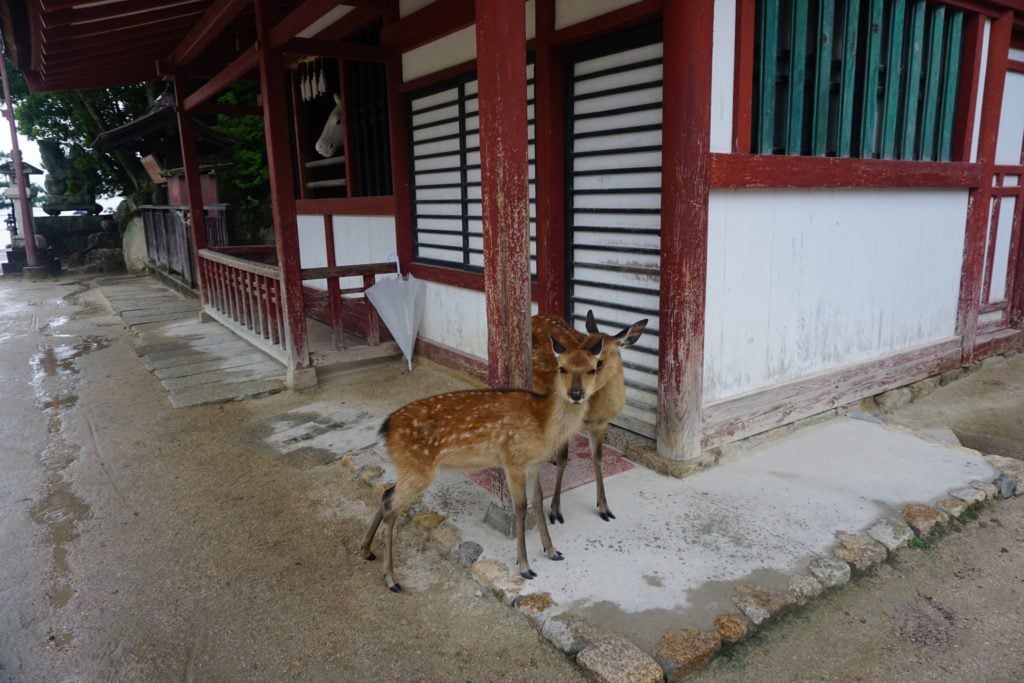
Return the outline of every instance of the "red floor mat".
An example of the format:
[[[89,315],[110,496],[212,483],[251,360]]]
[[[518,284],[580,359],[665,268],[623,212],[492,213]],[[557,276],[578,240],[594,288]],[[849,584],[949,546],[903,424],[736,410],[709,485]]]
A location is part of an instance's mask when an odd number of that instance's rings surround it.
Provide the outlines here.
[[[593,481],[595,477],[592,462],[590,458],[589,441],[585,436],[576,433],[570,441],[569,456],[561,490],[565,491]],[[603,449],[602,468],[604,478],[632,469],[634,465],[617,450],[606,444]],[[486,469],[467,473],[468,477],[483,488],[500,498],[500,488],[502,484],[503,474],[499,469]],[[553,464],[547,463],[540,467],[540,477],[545,499],[553,494],[557,469]]]

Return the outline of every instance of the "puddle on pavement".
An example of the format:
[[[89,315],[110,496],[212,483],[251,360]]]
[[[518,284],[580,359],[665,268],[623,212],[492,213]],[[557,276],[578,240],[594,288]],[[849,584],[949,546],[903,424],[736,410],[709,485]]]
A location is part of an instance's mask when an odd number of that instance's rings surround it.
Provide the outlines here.
[[[39,498],[29,509],[30,519],[44,529],[43,540],[52,550],[52,560],[48,595],[51,606],[58,609],[66,607],[72,599],[75,591],[71,582],[70,544],[80,537],[79,524],[91,516],[90,505],[73,491],[73,466],[79,459],[81,447],[68,441],[64,433],[65,421],[77,405],[80,398],[76,392],[79,372],[78,361],[83,354],[109,346],[110,340],[104,337],[55,334],[51,330],[64,327],[72,318],[61,315],[38,329],[51,341],[29,359],[37,405],[46,414],[48,434],[46,443],[38,456],[45,473],[43,489]],[[74,637],[72,632],[50,634],[50,645],[60,649],[70,644]]]

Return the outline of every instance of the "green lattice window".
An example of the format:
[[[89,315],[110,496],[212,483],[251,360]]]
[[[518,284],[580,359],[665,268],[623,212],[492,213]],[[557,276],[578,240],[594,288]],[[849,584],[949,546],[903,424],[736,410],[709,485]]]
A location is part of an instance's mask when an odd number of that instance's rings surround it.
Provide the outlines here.
[[[757,153],[924,160],[950,160],[955,109],[963,40],[964,11],[924,0],[758,0],[756,21],[752,150]]]

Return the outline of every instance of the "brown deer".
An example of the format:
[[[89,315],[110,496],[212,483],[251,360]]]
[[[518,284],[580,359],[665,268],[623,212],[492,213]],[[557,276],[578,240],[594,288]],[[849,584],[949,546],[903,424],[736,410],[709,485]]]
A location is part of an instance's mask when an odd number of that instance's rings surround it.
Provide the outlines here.
[[[384,570],[389,591],[402,591],[393,574],[393,532],[396,519],[430,484],[440,468],[476,469],[500,466],[505,472],[516,515],[517,563],[519,573],[529,580],[537,575],[528,564],[525,541],[526,481],[539,464],[550,460],[582,425],[588,400],[594,390],[604,339],[594,339],[586,346],[566,346],[552,336],[544,353],[555,369],[544,394],[521,390],[472,390],[443,394],[412,402],[392,413],[379,430],[396,471],[396,482],[383,491],[380,505],[362,542],[361,553],[368,560],[376,559],[370,548],[379,525],[384,522],[385,557]],[[552,560],[564,559],[554,548],[544,518],[540,480],[534,475],[533,504],[545,555]],[[541,352],[534,348],[534,358]]]
[[[625,405],[625,389],[622,360],[620,350],[635,343],[641,336],[648,322],[645,318],[614,335],[599,333],[592,310],[587,312],[586,327],[589,334],[585,336],[561,319],[551,315],[537,315],[532,318],[533,362],[533,385],[535,390],[545,392],[557,376],[557,368],[546,355],[536,353],[536,349],[547,345],[549,337],[559,340],[563,345],[580,348],[603,340],[603,347],[594,392],[587,404],[587,408],[582,428],[589,436],[592,460],[596,478],[597,506],[601,518],[606,522],[616,517],[609,509],[606,498],[601,467],[603,442],[611,421],[621,412]],[[565,523],[560,510],[560,497],[563,477],[568,458],[568,442],[560,451],[556,460],[557,476],[550,507],[549,519],[551,523]]]

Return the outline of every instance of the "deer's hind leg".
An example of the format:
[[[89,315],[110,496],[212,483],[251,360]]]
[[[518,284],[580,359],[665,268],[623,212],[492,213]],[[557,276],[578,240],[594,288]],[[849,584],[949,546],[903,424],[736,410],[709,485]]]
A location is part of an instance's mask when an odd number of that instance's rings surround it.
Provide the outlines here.
[[[376,559],[376,555],[371,551],[371,545],[381,522],[383,518],[385,506],[385,499],[393,495],[394,483],[382,492],[381,501],[377,509],[367,532],[364,537],[360,547],[360,552],[364,559],[371,561]]]
[[[610,511],[607,503],[603,479],[602,464],[604,439],[607,429],[599,429],[588,433],[590,441],[591,455],[595,476],[595,480],[597,495],[597,499],[596,503],[600,517],[606,522],[616,518],[614,514]]]
[[[429,485],[433,477],[432,472],[427,475],[400,475],[397,483],[392,487],[386,490],[382,496],[382,501],[380,513],[384,526],[383,532],[385,544],[384,569],[386,582],[389,590],[396,593],[402,591],[401,585],[395,580],[393,570],[393,543],[394,527],[398,517]]]

